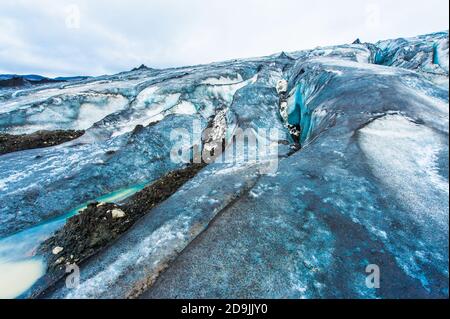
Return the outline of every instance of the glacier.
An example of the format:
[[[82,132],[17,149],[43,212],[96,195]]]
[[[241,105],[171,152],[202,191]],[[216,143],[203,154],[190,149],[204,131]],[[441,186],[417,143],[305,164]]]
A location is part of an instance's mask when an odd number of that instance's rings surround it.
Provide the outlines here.
[[[83,136],[60,145],[0,155],[0,297],[13,298],[397,298],[448,298],[448,226],[449,222],[448,145],[449,120],[448,35],[448,31],[420,36],[368,43],[357,43],[186,67],[163,69],[140,68],[114,75],[83,79],[67,83],[52,83],[17,89],[0,89],[0,133],[28,134],[41,130],[86,130]],[[120,203],[169,172],[183,167],[185,163],[173,161],[170,153],[177,143],[170,133],[180,129],[190,132],[206,130],[212,124],[212,139],[226,142],[227,150],[233,149],[232,137],[245,131],[256,133],[258,140],[277,147],[276,159],[270,152],[251,162],[237,151],[233,162],[215,160],[169,198],[148,212],[117,240],[80,265],[80,285],[68,288],[63,279],[50,283],[45,276],[48,260],[38,253],[38,246],[65,224],[66,220],[94,201]],[[380,268],[380,289],[366,286],[367,268],[371,264]],[[298,147],[289,125],[298,125],[301,129]],[[193,137],[185,141],[184,148],[193,149],[197,142]],[[279,81],[286,81],[285,96],[280,97]],[[21,277],[20,272],[26,273],[21,282],[11,283],[10,277]],[[277,130],[277,136],[260,134],[265,130]],[[276,160],[276,170],[266,169]],[[254,151],[249,145],[243,151]]]

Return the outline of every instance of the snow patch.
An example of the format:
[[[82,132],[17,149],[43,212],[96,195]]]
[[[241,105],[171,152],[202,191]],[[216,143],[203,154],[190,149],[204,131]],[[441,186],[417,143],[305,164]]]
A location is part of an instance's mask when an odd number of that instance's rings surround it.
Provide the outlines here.
[[[237,91],[242,88],[250,84],[254,84],[257,80],[258,76],[256,74],[255,76],[245,81],[228,85],[212,86],[208,88],[208,90],[210,94],[213,98],[220,99],[227,103],[229,105],[231,104],[234,96]]]
[[[116,96],[108,99],[108,103],[104,105],[99,104],[87,103],[81,105],[79,111],[78,117],[74,124],[74,128],[80,130],[85,130],[91,127],[95,123],[101,120],[110,114],[116,112],[125,108],[128,104],[128,99],[120,95]]]
[[[213,77],[206,79],[201,82],[201,84],[214,85],[228,85],[235,84],[243,82],[242,76],[239,73],[236,78],[233,78],[221,76],[218,78]]]
[[[152,104],[146,104],[150,102],[149,98],[145,100],[140,100],[138,108],[142,107],[145,103],[145,109],[142,113],[141,111],[127,122],[122,123],[112,135],[114,137],[122,135],[129,132],[133,131],[137,125],[147,126],[153,123],[163,120],[166,116],[173,112],[164,112],[170,109],[177,105],[181,94],[177,93],[178,94],[170,94],[164,97],[164,98],[161,102]]]
[[[437,57],[437,61],[441,68],[444,69],[448,74],[449,70],[449,42],[448,37],[447,39],[443,39],[438,42],[436,49]]]
[[[172,110],[172,113],[176,114],[185,115],[192,115],[196,113],[197,112],[196,108],[194,104],[188,101],[181,101],[180,103],[175,106]]]
[[[401,115],[388,115],[380,119],[376,120],[361,130],[360,143],[362,149],[368,158],[374,173],[396,196],[403,205],[409,208],[413,216],[422,224],[429,224],[431,219],[439,225],[448,231],[448,202],[442,201],[442,198],[448,197],[449,191],[448,181],[439,174],[439,168],[437,162],[440,150],[444,148],[440,136],[431,129],[425,126],[416,124]]]

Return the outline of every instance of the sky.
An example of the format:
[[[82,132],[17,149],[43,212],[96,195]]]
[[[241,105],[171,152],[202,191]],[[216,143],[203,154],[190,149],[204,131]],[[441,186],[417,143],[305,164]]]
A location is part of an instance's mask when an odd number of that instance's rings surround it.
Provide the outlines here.
[[[448,30],[449,20],[449,0],[372,0],[216,0],[9,0],[0,0],[0,73],[37,74],[48,76],[95,75],[112,74],[131,69],[142,64],[157,68],[201,64],[238,58],[254,57],[337,44],[350,43],[357,38],[368,42]]]

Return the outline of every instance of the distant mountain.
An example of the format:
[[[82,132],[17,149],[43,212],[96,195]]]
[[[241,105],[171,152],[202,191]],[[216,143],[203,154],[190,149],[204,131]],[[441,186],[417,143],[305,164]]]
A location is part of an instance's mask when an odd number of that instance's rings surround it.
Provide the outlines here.
[[[153,70],[155,69],[145,66],[147,65],[142,64],[138,67],[134,68],[131,70],[132,72],[135,71],[142,71],[149,70]]]
[[[74,81],[78,81],[85,80],[91,77],[85,76],[64,77],[50,78],[33,74],[26,75],[8,74],[2,74],[0,77],[0,88],[17,87],[43,84],[50,83],[63,82]]]
[[[79,81],[87,79],[92,77],[86,76],[74,76],[72,77],[58,77],[54,78],[54,80],[61,81]]]
[[[0,74],[0,80],[6,80],[11,79],[17,77],[21,77],[28,80],[36,81],[44,79],[45,77],[39,75],[29,74],[31,75],[26,75],[8,74]]]

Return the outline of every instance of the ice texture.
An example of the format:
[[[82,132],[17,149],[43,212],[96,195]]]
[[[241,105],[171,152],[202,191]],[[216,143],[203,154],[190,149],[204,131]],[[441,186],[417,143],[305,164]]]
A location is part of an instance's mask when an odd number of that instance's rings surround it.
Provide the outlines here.
[[[87,203],[120,190],[136,191],[183,164],[171,161],[170,152],[175,143],[169,136],[174,129],[195,130],[195,122],[203,129],[214,122],[216,138],[228,140],[240,129],[251,131],[269,143],[278,145],[278,170],[269,173],[261,169],[269,157],[250,163],[239,153],[233,163],[213,162],[167,200],[147,214],[118,240],[81,266],[81,281],[78,288],[69,289],[60,281],[47,296],[55,298],[119,298],[139,296],[145,298],[448,298],[448,210],[449,206],[448,167],[449,106],[448,101],[448,31],[413,38],[337,46],[194,66],[161,70],[142,69],[65,84],[52,84],[15,91],[11,89],[0,91],[0,131],[14,134],[34,132],[39,129],[86,129],[85,135],[76,140],[54,147],[0,155],[0,260],[8,259],[7,271],[17,262],[31,261],[20,265],[38,278],[40,265],[31,263],[35,246],[64,223],[65,218]],[[294,153],[289,145],[294,143],[280,114],[277,84],[287,80],[287,109],[289,122],[302,126],[301,150]],[[382,285],[377,290],[366,286],[367,265],[379,265]],[[0,296],[18,296],[17,290],[11,291],[0,277]],[[276,139],[261,134],[261,129],[274,129],[280,132]],[[26,297],[31,291],[27,282],[20,293]],[[22,243],[14,253],[14,238],[20,238]],[[193,147],[196,141],[190,139],[184,147]]]

